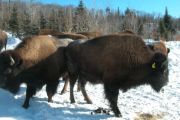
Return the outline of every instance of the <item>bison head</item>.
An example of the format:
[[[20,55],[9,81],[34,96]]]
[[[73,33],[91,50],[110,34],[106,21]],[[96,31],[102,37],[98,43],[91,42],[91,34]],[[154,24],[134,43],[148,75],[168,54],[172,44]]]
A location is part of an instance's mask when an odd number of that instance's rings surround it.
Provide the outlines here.
[[[149,83],[154,90],[158,92],[159,92],[161,88],[167,84],[168,80],[169,71],[168,68],[168,61],[167,56],[161,53],[155,53],[153,58],[151,62],[151,66],[152,74],[149,76],[148,81],[149,79]]]
[[[20,82],[17,76],[18,76],[17,72],[19,68],[20,64],[21,66],[22,60],[16,55],[12,53],[14,52],[10,51],[5,51],[7,52],[2,52],[0,55],[0,87],[4,89],[6,89],[13,93],[17,93],[19,89],[20,83]]]

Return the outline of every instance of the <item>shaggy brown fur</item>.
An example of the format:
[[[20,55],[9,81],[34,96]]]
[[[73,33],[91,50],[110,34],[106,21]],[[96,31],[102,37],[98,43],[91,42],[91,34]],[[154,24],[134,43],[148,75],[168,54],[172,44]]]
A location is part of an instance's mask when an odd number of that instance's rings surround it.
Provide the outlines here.
[[[66,71],[65,68],[66,68],[64,58],[64,47],[57,48],[54,43],[54,39],[52,37],[44,36],[36,36],[34,37],[26,38],[13,50],[6,51],[1,53],[0,56],[0,86],[3,88],[8,90],[13,93],[17,93],[19,89],[21,83],[27,83],[26,98],[23,105],[24,109],[29,107],[29,101],[31,97],[35,94],[37,90],[42,88],[42,86],[46,84],[46,89],[48,97],[48,102],[52,101],[52,97],[56,91],[58,83],[59,83],[59,77]]]
[[[100,32],[79,32],[76,34],[80,34],[85,36],[89,39],[93,39],[94,38],[102,35],[102,33]]]
[[[0,52],[4,46],[5,48],[6,51],[7,38],[7,34],[1,30],[0,31]]]
[[[140,37],[133,34],[123,34],[119,35],[109,35],[96,38],[91,40],[84,43],[70,43],[66,49],[66,56],[68,69],[70,76],[70,99],[72,103],[75,102],[73,92],[74,85],[78,77],[81,86],[81,90],[87,102],[91,102],[85,90],[85,85],[87,81],[88,81],[94,84],[99,83],[104,83],[104,89],[105,95],[109,102],[111,108],[117,117],[121,116],[120,112],[117,105],[117,101],[119,92],[119,89],[123,90],[124,92],[131,88],[144,84],[149,84],[154,90],[159,91],[167,83],[168,79],[168,64],[167,57],[163,54],[150,50],[150,48],[145,45],[144,41]]]

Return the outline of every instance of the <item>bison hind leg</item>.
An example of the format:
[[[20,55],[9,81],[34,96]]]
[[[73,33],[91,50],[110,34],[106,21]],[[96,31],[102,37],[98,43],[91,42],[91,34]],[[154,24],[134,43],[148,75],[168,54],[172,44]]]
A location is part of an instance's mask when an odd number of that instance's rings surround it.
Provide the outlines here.
[[[61,95],[63,95],[67,90],[68,85],[69,81],[69,79],[65,79],[64,87],[63,88],[61,92]]]
[[[84,97],[84,98],[88,104],[92,104],[92,102],[87,93],[85,89],[86,81],[84,80],[79,79],[78,83],[78,87],[80,87],[82,93]]]
[[[120,90],[116,87],[111,86],[108,84],[104,84],[104,88],[105,96],[108,100],[110,104],[110,106],[116,117],[122,117],[121,112],[119,110],[118,105],[117,107],[117,103],[119,91]]]
[[[74,90],[73,92],[74,86],[78,77],[77,75],[71,75],[69,76],[70,88],[70,99],[71,103],[75,103],[74,94]]]

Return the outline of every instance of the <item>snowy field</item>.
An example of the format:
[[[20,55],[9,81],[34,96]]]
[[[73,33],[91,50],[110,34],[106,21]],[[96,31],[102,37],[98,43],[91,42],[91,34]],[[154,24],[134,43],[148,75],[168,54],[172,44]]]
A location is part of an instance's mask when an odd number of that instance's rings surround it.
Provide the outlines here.
[[[30,100],[30,106],[27,110],[21,107],[23,103],[25,98],[25,94],[26,86],[24,85],[21,86],[21,89],[18,94],[14,96],[10,93],[1,89],[0,90],[0,120],[141,120],[137,117],[141,116],[146,115],[147,119],[140,119],[143,120],[180,120],[180,42],[166,42],[167,45],[171,50],[169,54],[169,67],[170,71],[169,76],[169,81],[168,85],[164,87],[164,90],[159,93],[157,93],[150,88],[150,86],[141,86],[130,90],[125,93],[120,92],[118,100],[118,106],[122,114],[123,118],[117,118],[113,116],[113,114],[109,115],[101,114],[95,114],[91,115],[91,112],[99,107],[108,108],[108,103],[103,94],[103,89],[102,85],[95,85],[87,84],[86,88],[89,95],[93,102],[93,104],[86,104],[81,93],[82,92],[76,92],[76,86],[75,89],[75,96],[76,104],[70,104],[69,95],[69,91],[63,95],[60,95],[60,93],[64,83],[60,81],[57,94],[54,95],[53,99],[53,103],[48,103],[46,94],[45,87],[35,95],[33,99]],[[9,35],[8,44],[8,49],[12,49],[17,44],[21,41],[20,40]]]

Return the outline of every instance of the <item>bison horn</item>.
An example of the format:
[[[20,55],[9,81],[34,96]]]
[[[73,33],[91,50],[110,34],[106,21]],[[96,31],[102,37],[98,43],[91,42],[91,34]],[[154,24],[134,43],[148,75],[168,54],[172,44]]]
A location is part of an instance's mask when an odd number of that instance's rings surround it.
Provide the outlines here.
[[[15,63],[15,62],[11,55],[9,56],[10,58],[10,62],[11,60],[10,65],[14,65]]]

